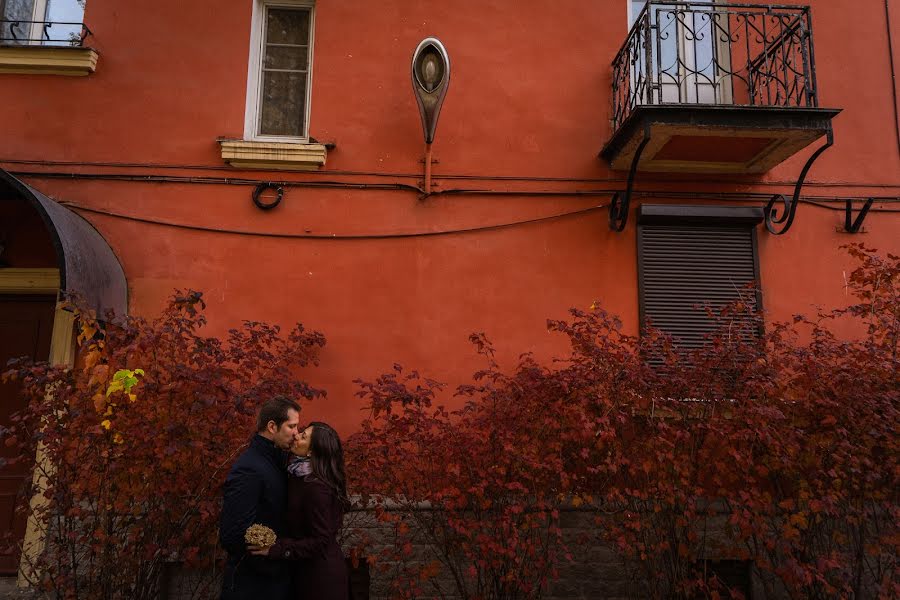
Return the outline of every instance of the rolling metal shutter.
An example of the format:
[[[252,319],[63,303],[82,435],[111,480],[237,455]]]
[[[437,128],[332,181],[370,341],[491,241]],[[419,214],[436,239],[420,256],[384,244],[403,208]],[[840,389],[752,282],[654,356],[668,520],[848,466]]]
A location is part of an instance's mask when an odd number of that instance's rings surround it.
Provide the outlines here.
[[[747,289],[747,285],[758,281],[758,267],[756,259],[754,228],[743,226],[642,225],[638,232],[640,310],[642,323],[650,322],[654,326],[672,335],[677,345],[685,349],[695,348],[703,344],[705,336],[717,328],[716,317],[707,315],[705,307],[711,307],[716,314],[726,305],[742,298],[754,308],[758,307],[759,299],[757,294]]]

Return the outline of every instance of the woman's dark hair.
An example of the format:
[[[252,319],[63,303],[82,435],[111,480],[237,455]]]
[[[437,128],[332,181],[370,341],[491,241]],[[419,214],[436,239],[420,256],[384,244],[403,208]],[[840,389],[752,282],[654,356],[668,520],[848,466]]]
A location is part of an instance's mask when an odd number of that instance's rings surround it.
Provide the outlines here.
[[[343,452],[340,439],[336,431],[330,426],[323,422],[313,422],[307,425],[313,427],[310,443],[310,458],[312,474],[334,490],[340,500],[346,504],[349,500],[347,494]]]

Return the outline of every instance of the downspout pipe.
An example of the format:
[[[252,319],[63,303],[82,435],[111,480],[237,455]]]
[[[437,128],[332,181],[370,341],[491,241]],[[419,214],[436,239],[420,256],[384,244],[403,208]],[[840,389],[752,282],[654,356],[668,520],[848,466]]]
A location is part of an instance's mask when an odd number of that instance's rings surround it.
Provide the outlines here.
[[[896,68],[895,67],[891,23],[891,19],[889,5],[891,0],[885,0],[884,4],[888,45],[889,60],[891,76],[893,105],[895,124],[895,130],[898,152],[900,155],[900,107],[898,107],[898,98]]]

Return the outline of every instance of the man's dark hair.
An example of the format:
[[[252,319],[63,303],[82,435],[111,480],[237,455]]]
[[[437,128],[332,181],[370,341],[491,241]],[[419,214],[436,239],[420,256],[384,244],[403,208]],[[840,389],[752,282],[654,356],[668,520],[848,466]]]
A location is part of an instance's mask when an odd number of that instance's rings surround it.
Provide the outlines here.
[[[265,402],[260,408],[257,419],[257,433],[265,430],[269,421],[273,421],[279,429],[288,419],[288,412],[291,410],[300,411],[300,407],[297,402],[285,396],[274,396]]]

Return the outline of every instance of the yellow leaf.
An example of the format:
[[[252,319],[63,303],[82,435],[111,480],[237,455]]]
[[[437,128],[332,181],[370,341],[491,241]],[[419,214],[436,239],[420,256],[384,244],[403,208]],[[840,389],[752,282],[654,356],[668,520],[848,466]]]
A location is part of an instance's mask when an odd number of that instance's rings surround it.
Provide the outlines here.
[[[119,433],[114,433],[113,438],[113,442],[116,444],[122,444],[123,442],[123,438],[121,434]]]
[[[128,395],[130,402],[132,402],[136,401],[137,397],[136,394],[130,393]]]
[[[109,430],[111,426],[111,420],[107,419],[103,421],[102,420],[101,425],[104,429]]]
[[[94,337],[98,329],[88,324],[84,324],[81,331],[80,336],[82,340],[89,340]]]

